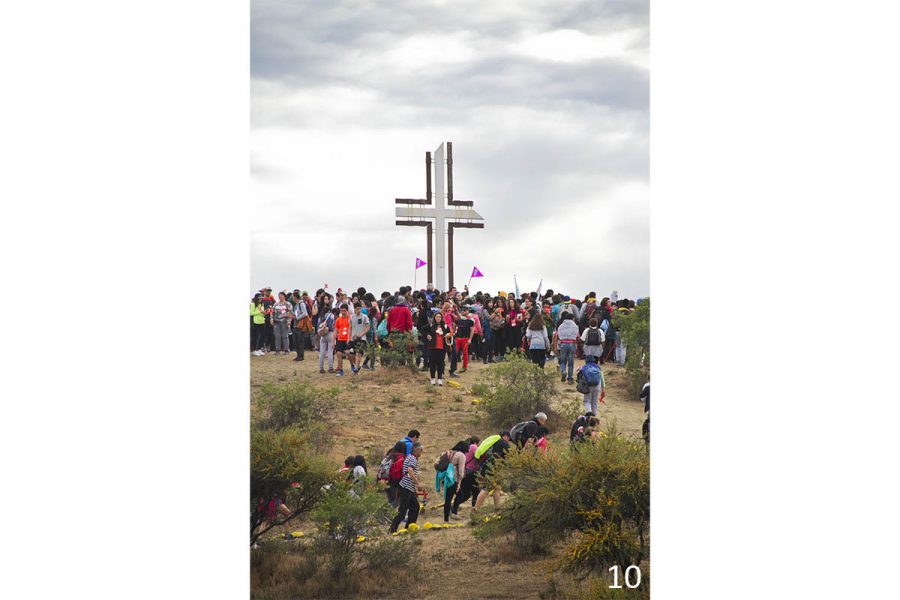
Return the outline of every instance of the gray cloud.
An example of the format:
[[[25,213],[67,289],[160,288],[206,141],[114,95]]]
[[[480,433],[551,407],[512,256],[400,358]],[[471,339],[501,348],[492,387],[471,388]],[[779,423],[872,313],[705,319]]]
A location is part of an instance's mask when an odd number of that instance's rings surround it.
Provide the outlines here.
[[[265,283],[278,287],[319,286],[302,282],[346,278],[345,285],[392,289],[412,278],[405,263],[411,254],[424,254],[421,231],[394,228],[392,198],[423,187],[420,166],[409,164],[410,147],[419,155],[444,140],[454,140],[456,196],[474,200],[488,229],[461,234],[456,265],[478,261],[506,279],[514,270],[496,255],[512,253],[522,276],[555,278],[573,291],[610,287],[632,296],[649,294],[649,75],[642,59],[649,45],[648,2],[524,2],[501,7],[470,2],[437,5],[418,1],[384,3],[253,1],[251,36],[252,100],[252,288]],[[349,165],[360,160],[379,165],[366,171],[365,185],[328,164],[344,153]],[[573,44],[570,56],[545,55],[546,42],[535,35]],[[301,162],[295,151],[314,143],[324,147]],[[359,142],[377,138],[379,155],[362,153]],[[596,248],[587,271],[578,248]],[[344,252],[347,246],[377,251]],[[314,247],[303,247],[303,240],[314,240]]]

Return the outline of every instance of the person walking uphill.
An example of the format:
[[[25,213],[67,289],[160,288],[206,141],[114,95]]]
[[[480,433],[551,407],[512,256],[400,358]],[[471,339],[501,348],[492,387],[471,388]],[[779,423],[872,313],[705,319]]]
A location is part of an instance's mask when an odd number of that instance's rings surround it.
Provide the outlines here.
[[[578,382],[577,386],[577,390],[584,394],[584,403],[585,411],[597,415],[599,406],[598,402],[604,402],[604,381],[602,373],[595,356],[589,354],[586,357],[586,363],[579,370],[577,378]]]
[[[588,323],[588,327],[583,332],[581,336],[583,343],[583,350],[585,357],[592,356],[599,362],[603,353],[603,345],[606,340],[605,333],[599,327],[599,321],[595,318],[591,318]]]
[[[449,523],[454,497],[458,489],[465,470],[466,459],[465,454],[468,448],[466,442],[460,441],[451,449],[442,454],[434,466],[436,475],[435,490],[440,493],[442,486],[444,491],[444,521]],[[458,515],[452,515],[455,520],[461,519]]]
[[[542,369],[544,368],[548,348],[550,347],[550,342],[542,314],[538,311],[529,322],[525,335],[528,346],[528,351],[530,359]]]
[[[568,311],[561,311],[561,319],[554,336],[556,342],[558,347],[557,351],[562,382],[574,383],[574,361],[576,345],[576,340],[578,337],[578,327],[573,318],[573,313]]]
[[[419,514],[418,491],[421,487],[419,480],[419,465],[418,460],[423,451],[422,445],[417,442],[412,445],[411,452],[404,461],[403,465],[404,475],[400,482],[400,496],[398,512],[390,526],[389,533],[396,532],[400,523],[405,517],[408,524],[416,522]]]

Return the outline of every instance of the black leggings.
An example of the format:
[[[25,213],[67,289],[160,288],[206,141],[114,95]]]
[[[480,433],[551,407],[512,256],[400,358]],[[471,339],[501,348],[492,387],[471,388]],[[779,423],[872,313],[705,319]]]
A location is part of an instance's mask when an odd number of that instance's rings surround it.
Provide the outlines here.
[[[448,523],[454,497],[456,492],[459,487],[459,481],[448,488],[445,489],[445,495],[443,511],[444,513],[444,521]]]
[[[457,514],[459,506],[464,502],[471,497],[473,501],[473,507],[478,494],[479,489],[476,483],[476,472],[472,472],[464,476],[459,485],[459,491],[456,495],[453,504],[452,510],[453,514]]]
[[[397,531],[399,524],[403,521],[403,517],[408,513],[407,524],[416,522],[419,514],[419,506],[417,494],[405,488],[401,487],[400,492],[399,509],[397,514],[392,521],[389,533]]]
[[[443,378],[445,362],[444,363],[445,350],[433,348],[429,350],[429,359],[428,361],[431,378]]]
[[[528,353],[532,362],[539,365],[542,370],[545,366],[546,356],[546,349],[529,349]]]
[[[494,355],[499,356],[505,355],[506,349],[505,330],[501,330],[497,331],[492,331],[493,335],[492,340],[493,345]]]
[[[265,324],[253,324],[253,350],[260,350],[263,346],[265,335]]]

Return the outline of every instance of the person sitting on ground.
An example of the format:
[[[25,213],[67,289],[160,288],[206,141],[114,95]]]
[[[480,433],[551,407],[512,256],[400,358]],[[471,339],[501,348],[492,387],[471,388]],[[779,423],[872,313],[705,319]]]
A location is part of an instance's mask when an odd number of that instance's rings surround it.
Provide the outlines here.
[[[423,452],[423,446],[416,441],[412,446],[410,454],[406,456],[403,466],[404,475],[400,483],[400,496],[398,512],[391,524],[389,533],[396,532],[401,521],[405,521],[409,524],[416,523],[419,513],[418,491],[423,490],[419,478],[419,466],[418,459]]]

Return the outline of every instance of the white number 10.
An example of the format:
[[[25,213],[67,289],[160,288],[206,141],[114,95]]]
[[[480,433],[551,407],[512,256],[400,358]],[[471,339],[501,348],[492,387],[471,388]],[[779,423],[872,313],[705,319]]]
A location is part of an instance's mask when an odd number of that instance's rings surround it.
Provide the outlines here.
[[[641,580],[641,572],[639,566],[632,565],[625,569],[625,584],[628,588],[633,589],[639,587]],[[613,585],[607,586],[610,588],[620,589],[623,587],[618,583],[619,577],[619,565],[612,566],[608,570],[613,573]],[[635,583],[631,583],[631,578],[630,576],[632,572],[636,573]]]

